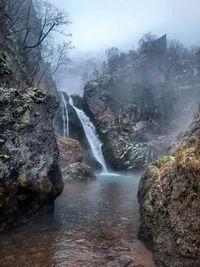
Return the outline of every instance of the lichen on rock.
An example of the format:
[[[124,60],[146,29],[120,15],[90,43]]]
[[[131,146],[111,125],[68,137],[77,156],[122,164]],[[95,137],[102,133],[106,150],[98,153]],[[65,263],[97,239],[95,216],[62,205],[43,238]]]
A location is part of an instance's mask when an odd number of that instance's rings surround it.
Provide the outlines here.
[[[4,230],[25,221],[42,207],[53,207],[54,199],[62,192],[63,186],[62,176],[60,170],[58,162],[58,151],[54,131],[52,124],[54,115],[58,104],[55,97],[47,94],[39,88],[29,88],[25,90],[21,90],[13,88],[2,89],[0,91],[0,105],[1,109],[0,116],[0,199],[0,230]]]
[[[187,130],[177,145],[173,155],[167,155],[160,158],[155,162],[151,164],[143,176],[139,185],[138,196],[140,204],[141,223],[140,236],[152,250],[156,259],[160,266],[185,267],[200,265],[200,187],[200,112],[198,112],[193,122]]]

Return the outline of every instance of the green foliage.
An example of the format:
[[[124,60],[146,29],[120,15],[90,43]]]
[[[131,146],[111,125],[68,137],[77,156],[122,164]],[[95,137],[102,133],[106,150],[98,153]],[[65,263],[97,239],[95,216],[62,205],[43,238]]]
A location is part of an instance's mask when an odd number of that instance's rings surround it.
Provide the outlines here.
[[[165,162],[169,162],[174,160],[173,159],[171,156],[167,155],[166,155],[162,157],[161,156],[161,160]]]
[[[0,55],[0,75],[10,75],[11,73],[11,66],[8,55],[7,54],[5,51],[2,51]]]
[[[13,119],[11,114],[9,113],[8,113],[1,115],[0,113],[0,127],[4,126],[10,123],[14,122],[14,119]]]
[[[164,167],[170,162],[174,161],[174,158],[173,157],[168,155],[165,155],[161,157],[153,164],[151,165],[150,166],[151,173],[154,175],[157,175],[157,172],[162,171],[160,170]]]
[[[150,167],[158,171],[160,170],[159,166],[157,166],[153,164],[150,166]]]
[[[129,104],[124,105],[123,110],[125,113],[129,113],[134,112],[136,111],[137,105],[132,103],[127,103]]]
[[[156,231],[157,230],[158,230],[160,225],[159,218],[160,217],[153,217],[153,220],[152,221]]]
[[[72,97],[74,106],[78,108],[79,109],[83,108],[82,107],[82,100],[81,96],[77,94],[74,94],[70,97]]]
[[[0,127],[4,127],[9,124],[12,123],[16,122],[16,120],[24,115],[26,111],[30,108],[31,103],[37,104],[42,102],[43,101],[45,97],[45,93],[37,88],[30,88],[24,94],[20,94],[17,89],[12,89],[12,88],[8,90],[4,89],[4,92],[5,104],[1,110],[0,111]],[[1,137],[0,139],[0,145],[1,143]],[[0,92],[2,92],[1,88]]]
[[[0,154],[0,159],[4,162],[6,162],[10,160],[10,155],[4,154]]]
[[[29,107],[28,105],[24,105],[24,106],[18,108],[14,111],[12,115],[16,118],[19,117],[21,117],[26,111]]]
[[[106,127],[102,126],[96,126],[98,132],[102,133],[100,134],[105,134],[106,133],[108,129]]]
[[[121,133],[121,129],[119,125],[117,125],[112,128],[119,134]]]

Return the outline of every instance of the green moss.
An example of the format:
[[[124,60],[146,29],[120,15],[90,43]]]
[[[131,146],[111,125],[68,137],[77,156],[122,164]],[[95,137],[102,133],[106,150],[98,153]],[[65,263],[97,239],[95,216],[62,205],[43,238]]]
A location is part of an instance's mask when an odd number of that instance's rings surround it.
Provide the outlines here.
[[[9,124],[10,123],[14,122],[14,119],[9,115],[11,114],[6,114],[3,116],[0,115],[0,126],[4,126]]]
[[[157,166],[153,164],[152,163],[151,168],[152,168],[158,171],[161,169]]]
[[[1,194],[0,195],[0,208],[3,207],[3,206],[5,202],[5,196]]]
[[[82,99],[80,95],[76,94],[75,94],[70,97],[72,97],[74,106],[80,109],[82,109]]]
[[[15,118],[21,117],[26,111],[29,107],[27,106],[29,105],[25,105],[23,106],[18,108],[14,110],[13,115]]]
[[[20,202],[23,202],[26,198],[27,196],[23,194],[22,195],[18,195],[17,197]]]
[[[106,141],[105,139],[104,146],[106,150],[108,149],[112,149],[112,143],[108,138]]]
[[[164,155],[166,156],[161,157],[161,161],[162,160],[166,162],[174,161],[172,160],[174,159],[170,156],[168,155]]]
[[[5,100],[5,104],[1,110],[0,111],[0,125],[1,127],[6,126],[10,123],[14,123],[15,122],[17,118],[22,117],[31,106],[31,103],[39,103],[43,102],[45,97],[45,93],[37,88],[29,88],[25,94],[20,94],[17,89],[14,89],[4,90],[0,88],[0,93],[2,92],[4,95]]]
[[[6,162],[10,160],[10,155],[4,154],[0,154],[0,159],[4,162]]]
[[[101,136],[101,134],[105,134],[107,131],[107,129],[103,126],[96,126],[97,131]]]
[[[8,56],[6,52],[4,50],[2,53],[1,51],[0,58],[0,75],[10,75],[12,71],[11,70],[11,64]]]
[[[131,113],[136,111],[137,105],[133,103],[129,103],[125,105],[124,105],[123,109],[123,113]]]
[[[119,125],[115,126],[113,128],[119,135],[121,133],[121,129]]]
[[[27,102],[31,102],[30,101],[31,98],[34,102],[34,103],[38,104],[43,102],[45,95],[42,91],[37,88],[33,88],[32,90],[32,94],[30,94],[26,100]]]
[[[174,161],[174,158],[172,156],[166,155],[161,157],[160,157],[156,162],[149,167],[152,167],[150,168],[154,170],[161,171],[159,170],[163,168],[161,167],[163,167],[168,163]]]
[[[153,224],[156,230],[158,230],[158,229],[160,225],[159,218],[157,217],[155,218],[154,216],[153,220]]]

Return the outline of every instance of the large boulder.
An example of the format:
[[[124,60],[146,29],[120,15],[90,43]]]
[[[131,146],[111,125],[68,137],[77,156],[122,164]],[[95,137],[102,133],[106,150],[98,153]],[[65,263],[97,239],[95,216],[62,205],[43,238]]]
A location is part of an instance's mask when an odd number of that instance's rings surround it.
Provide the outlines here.
[[[138,196],[140,204],[141,223],[140,236],[152,250],[155,258],[160,266],[185,267],[200,266],[200,111],[195,117],[193,122],[179,141],[173,145],[173,154],[162,157],[152,164],[149,167],[143,176],[139,185]]]
[[[91,167],[85,163],[83,162],[76,162],[69,165],[67,169],[66,167],[63,177],[64,175],[64,179],[67,183],[80,182],[84,182],[91,181],[95,179],[95,176],[93,171]]]
[[[63,184],[61,172],[58,163],[59,152],[57,148],[56,140],[52,124],[54,115],[58,104],[54,96],[48,95],[39,89],[35,88],[30,88],[25,90],[11,89],[5,89],[1,88],[0,91],[0,180],[0,231],[12,226],[24,222],[42,207],[53,207],[54,199],[63,191]]]
[[[70,138],[60,137],[62,136],[57,136],[57,141],[60,152],[60,164],[63,175],[63,178],[66,183],[79,182],[89,181],[95,179],[95,176],[93,171],[91,167],[85,163],[83,161],[83,154],[81,146],[79,141]]]
[[[69,138],[62,137],[57,135],[57,141],[60,152],[60,160],[61,166],[63,166],[71,164],[77,162],[82,162],[83,157],[82,153],[82,149],[80,144],[79,141]]]

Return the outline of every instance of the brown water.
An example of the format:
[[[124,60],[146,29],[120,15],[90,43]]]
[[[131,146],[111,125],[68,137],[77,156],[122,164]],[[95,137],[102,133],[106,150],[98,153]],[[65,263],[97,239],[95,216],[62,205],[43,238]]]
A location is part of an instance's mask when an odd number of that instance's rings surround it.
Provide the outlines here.
[[[87,267],[104,266],[108,267],[117,266],[131,267],[136,266],[155,267],[151,254],[146,248],[142,242],[138,240],[138,234],[139,221],[137,197],[137,189],[140,175],[133,174],[131,175],[98,175],[97,180],[93,182],[66,185],[63,194],[56,201],[54,215],[41,215],[36,217],[28,224],[0,237],[0,266],[52,266]]]

